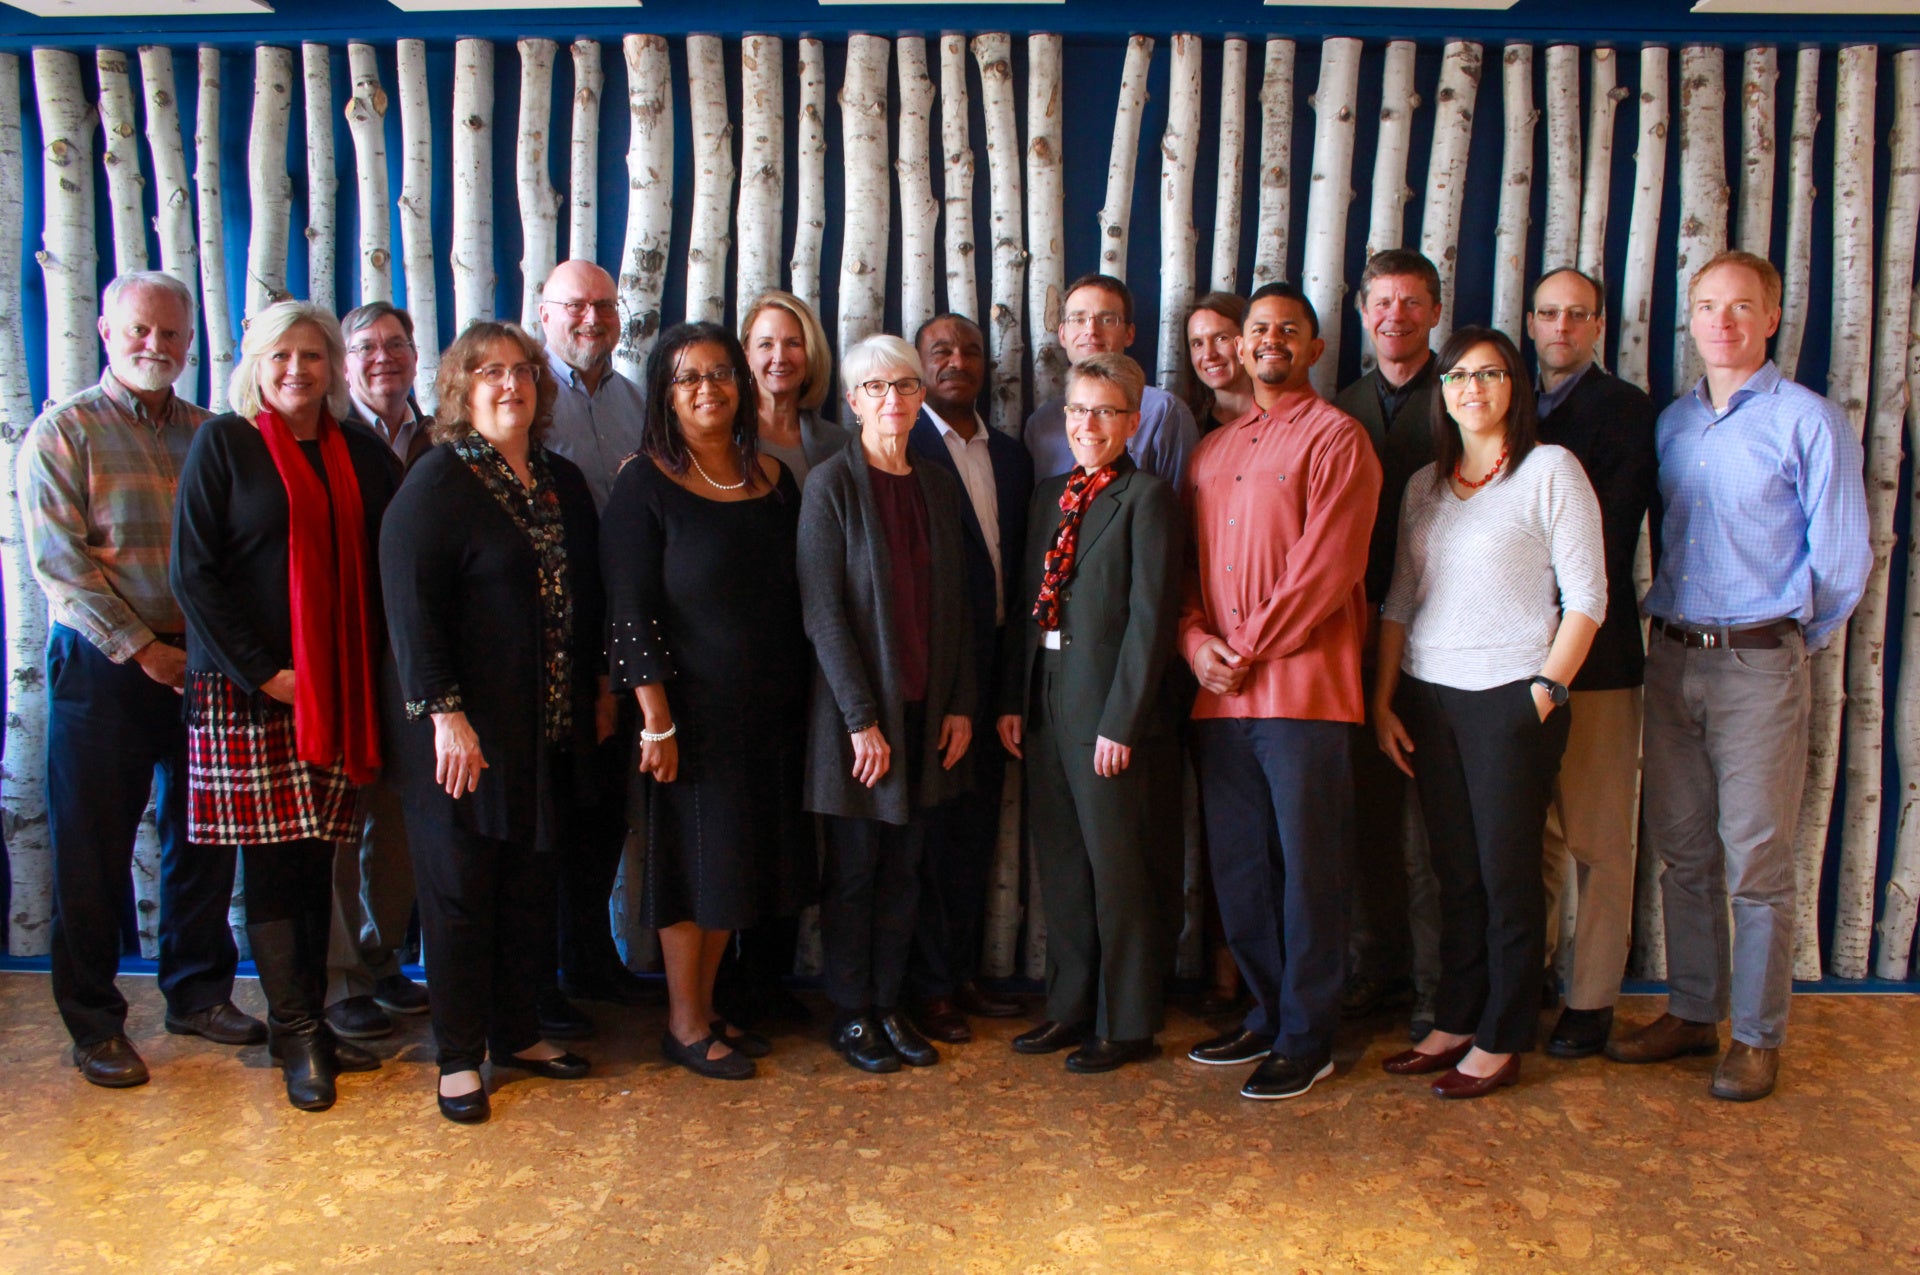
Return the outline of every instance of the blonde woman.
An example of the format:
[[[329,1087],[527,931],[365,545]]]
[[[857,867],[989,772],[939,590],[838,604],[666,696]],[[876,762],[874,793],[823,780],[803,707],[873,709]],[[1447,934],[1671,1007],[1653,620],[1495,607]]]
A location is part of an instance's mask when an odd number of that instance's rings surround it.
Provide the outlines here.
[[[832,350],[823,327],[811,308],[797,296],[778,290],[763,293],[746,309],[739,334],[756,392],[759,426],[759,449],[784,463],[803,487],[810,469],[847,444],[848,433],[819,415],[831,392]]]

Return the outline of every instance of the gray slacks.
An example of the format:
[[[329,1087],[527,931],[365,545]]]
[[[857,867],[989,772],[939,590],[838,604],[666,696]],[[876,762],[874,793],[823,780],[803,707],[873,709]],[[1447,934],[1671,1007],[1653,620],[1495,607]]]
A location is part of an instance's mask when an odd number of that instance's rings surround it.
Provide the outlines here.
[[[363,834],[358,841],[336,843],[333,878],[333,911],[327,958],[328,972],[327,1003],[331,1005],[349,997],[371,995],[377,980],[400,973],[399,949],[403,946],[415,897],[415,882],[399,794],[383,779],[359,789],[357,812]]]

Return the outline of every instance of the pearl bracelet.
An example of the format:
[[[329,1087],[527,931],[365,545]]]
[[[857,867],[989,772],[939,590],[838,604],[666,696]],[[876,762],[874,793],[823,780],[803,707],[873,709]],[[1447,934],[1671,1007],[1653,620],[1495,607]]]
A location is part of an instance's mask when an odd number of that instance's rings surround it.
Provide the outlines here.
[[[640,735],[643,742],[653,743],[662,742],[674,737],[677,732],[677,723],[669,726],[666,731],[657,733],[650,732],[642,728]]]

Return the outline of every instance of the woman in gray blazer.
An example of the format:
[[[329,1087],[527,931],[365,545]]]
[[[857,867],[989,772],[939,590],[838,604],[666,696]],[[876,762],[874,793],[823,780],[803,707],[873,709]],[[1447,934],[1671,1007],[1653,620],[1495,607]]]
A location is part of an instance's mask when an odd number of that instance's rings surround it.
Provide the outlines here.
[[[965,789],[976,676],[964,642],[969,631],[958,482],[940,467],[912,463],[907,440],[924,398],[923,368],[913,347],[896,336],[873,336],[847,350],[843,364],[849,404],[860,423],[860,437],[814,469],[804,490],[799,529],[799,576],[805,627],[816,654],[806,766],[806,810],[826,816],[826,850],[821,883],[821,925],[828,995],[836,1010],[832,1043],[853,1066],[875,1073],[934,1064],[939,1055],[899,1011],[899,995],[918,911],[918,873],[927,810]]]

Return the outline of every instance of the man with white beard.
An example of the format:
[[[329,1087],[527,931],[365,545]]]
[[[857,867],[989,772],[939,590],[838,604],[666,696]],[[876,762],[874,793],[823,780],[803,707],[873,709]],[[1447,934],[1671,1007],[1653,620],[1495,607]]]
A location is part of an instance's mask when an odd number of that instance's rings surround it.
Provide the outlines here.
[[[187,843],[187,737],[178,697],[185,675],[184,620],[168,583],[174,491],[193,433],[210,414],[173,393],[193,330],[193,298],[184,285],[161,272],[123,274],[107,287],[98,326],[110,363],[98,384],[47,410],[32,426],[19,454],[19,488],[31,562],[49,605],[47,763],[49,828],[53,849],[52,990],[73,1044],[73,1061],[87,1081],[114,1089],[145,1084],[149,1070],[125,1034],[126,1003],[115,985],[135,832],[156,779],[160,844],[159,984],[166,1000],[165,1029],[234,1046],[265,1041],[264,1026],[230,1002],[237,953],[226,916],[234,878],[234,847]]]

